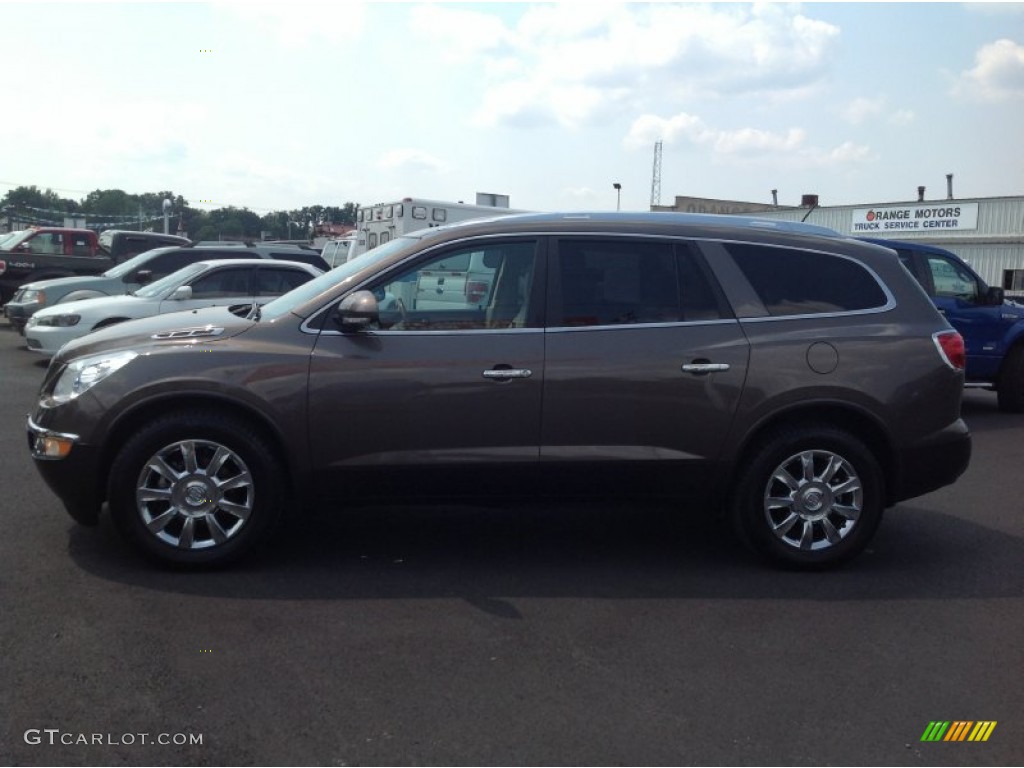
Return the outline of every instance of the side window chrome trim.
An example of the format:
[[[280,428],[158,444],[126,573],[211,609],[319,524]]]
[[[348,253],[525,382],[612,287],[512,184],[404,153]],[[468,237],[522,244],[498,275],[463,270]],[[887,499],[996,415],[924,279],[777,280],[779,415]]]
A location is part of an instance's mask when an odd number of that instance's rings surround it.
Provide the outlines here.
[[[850,310],[838,312],[805,313],[786,315],[744,317],[738,318],[740,323],[757,323],[781,321],[808,320],[827,318],[838,318],[862,315],[881,314],[888,312],[896,307],[896,302],[891,298],[884,306],[858,310]]]
[[[397,336],[421,336],[455,335],[462,336],[474,334],[506,334],[545,333],[545,328],[496,328],[488,329],[478,328],[474,329],[415,330],[373,330],[347,334],[334,329],[319,331],[320,335],[329,336],[349,336],[353,337],[386,338]],[[304,327],[303,323],[302,332],[317,332]]]
[[[570,326],[549,326],[543,330],[549,333],[561,333],[568,332],[572,333],[596,330],[606,331],[611,330],[621,330],[659,328],[670,328],[715,325],[728,325],[738,323],[736,318],[724,318],[723,319],[668,322],[636,323]]]

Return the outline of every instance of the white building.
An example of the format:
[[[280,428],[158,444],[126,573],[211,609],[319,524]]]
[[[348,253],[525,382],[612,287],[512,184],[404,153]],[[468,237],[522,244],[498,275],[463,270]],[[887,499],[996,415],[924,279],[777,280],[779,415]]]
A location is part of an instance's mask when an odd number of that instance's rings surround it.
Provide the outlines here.
[[[986,282],[1015,293],[1024,292],[1024,197],[954,198],[952,192],[952,176],[947,176],[947,196],[940,200],[926,200],[924,187],[918,187],[918,200],[906,202],[885,202],[835,206],[818,205],[817,195],[805,195],[800,207],[783,207],[752,203],[677,197],[675,206],[656,206],[653,210],[693,210],[697,212],[728,212],[799,221],[825,226],[851,236],[927,242],[954,252],[970,264]]]

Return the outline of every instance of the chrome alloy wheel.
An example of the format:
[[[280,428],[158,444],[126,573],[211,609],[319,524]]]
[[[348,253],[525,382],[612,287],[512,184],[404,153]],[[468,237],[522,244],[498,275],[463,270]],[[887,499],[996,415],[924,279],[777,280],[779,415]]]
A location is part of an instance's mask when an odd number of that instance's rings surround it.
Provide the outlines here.
[[[822,550],[837,544],[855,528],[863,508],[863,485],[853,466],[841,456],[826,450],[807,450],[789,457],[774,470],[765,489],[763,504],[764,512],[773,535],[790,547],[809,551]]]
[[[255,496],[254,481],[249,469],[236,453],[220,444],[201,440],[186,440],[173,443],[161,449],[144,464],[136,485],[136,506],[146,529],[155,537],[165,543],[182,550],[208,549],[225,543],[241,531],[252,513]]]

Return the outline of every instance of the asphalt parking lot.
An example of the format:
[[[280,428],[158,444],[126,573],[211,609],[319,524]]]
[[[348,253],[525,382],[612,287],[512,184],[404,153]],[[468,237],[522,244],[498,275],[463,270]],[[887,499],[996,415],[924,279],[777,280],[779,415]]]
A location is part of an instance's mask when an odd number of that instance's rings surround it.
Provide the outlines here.
[[[845,569],[818,575],[768,570],[696,511],[608,504],[364,508],[306,519],[263,558],[224,572],[181,574],[153,568],[119,540],[106,517],[95,530],[76,526],[36,474],[26,447],[24,421],[45,368],[0,319],[0,488],[2,492],[0,663],[0,765],[1019,765],[1024,763],[1024,504],[1021,491],[1024,417],[999,414],[991,393],[967,392],[963,411],[975,437],[973,466],[956,485],[891,509],[869,551]],[[920,740],[932,721],[995,721],[987,742]]]

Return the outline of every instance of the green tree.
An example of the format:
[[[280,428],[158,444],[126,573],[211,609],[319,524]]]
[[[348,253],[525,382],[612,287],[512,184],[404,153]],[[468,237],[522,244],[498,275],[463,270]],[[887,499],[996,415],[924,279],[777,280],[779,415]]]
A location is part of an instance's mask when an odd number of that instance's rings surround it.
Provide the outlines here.
[[[35,223],[61,225],[65,215],[78,212],[80,207],[77,201],[61,197],[50,189],[41,192],[35,185],[17,187],[6,193],[0,201],[0,209],[12,219]]]

